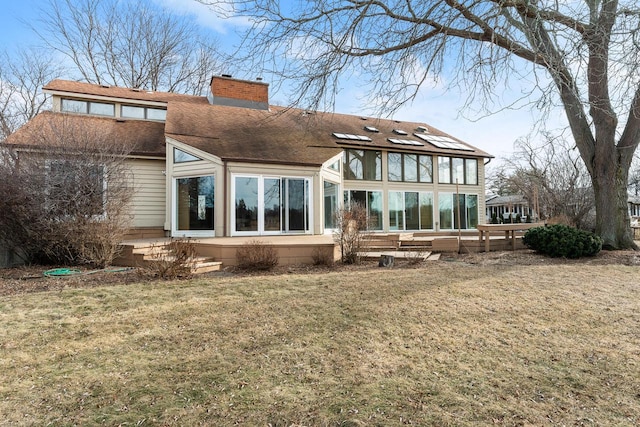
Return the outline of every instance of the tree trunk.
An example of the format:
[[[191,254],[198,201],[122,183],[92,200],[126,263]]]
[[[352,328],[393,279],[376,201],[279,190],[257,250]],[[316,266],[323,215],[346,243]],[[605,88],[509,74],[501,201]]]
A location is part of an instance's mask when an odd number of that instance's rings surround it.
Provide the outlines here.
[[[596,218],[596,232],[603,240],[603,248],[608,250],[631,249],[637,249],[631,230],[627,203],[628,199],[627,188],[628,169],[616,162],[616,167],[601,168],[598,174],[592,177],[595,198]]]

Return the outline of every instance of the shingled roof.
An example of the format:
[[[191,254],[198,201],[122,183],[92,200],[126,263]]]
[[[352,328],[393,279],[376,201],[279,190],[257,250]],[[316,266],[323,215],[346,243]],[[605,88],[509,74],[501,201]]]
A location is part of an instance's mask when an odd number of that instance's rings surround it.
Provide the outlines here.
[[[8,137],[5,143],[14,147],[35,148],[51,147],[62,148],[82,144],[84,148],[90,149],[92,144],[110,144],[119,151],[134,155],[158,157],[164,157],[166,153],[164,131],[164,123],[151,121],[127,120],[63,113],[43,112]]]
[[[176,93],[148,91],[143,89],[134,89],[115,86],[99,85],[87,83],[55,79],[42,88],[47,92],[59,92],[82,95],[87,95],[104,97],[167,103],[170,101],[176,101],[205,104],[209,104],[206,97],[180,94]]]
[[[428,126],[421,123],[369,118],[333,113],[309,112],[304,110],[271,106],[270,110],[258,110],[245,108],[213,105],[197,105],[172,101],[168,107],[165,133],[171,138],[227,160],[297,164],[319,165],[348,147],[378,149],[470,157],[493,157],[488,154],[471,146],[466,151],[439,148],[410,135],[416,128]],[[333,133],[360,135],[368,137],[372,141],[355,141],[338,138]],[[410,146],[391,143],[388,138],[417,140],[424,144]],[[445,136],[455,139],[434,128],[428,127],[429,135]],[[409,135],[400,137],[393,129],[404,129]],[[375,128],[377,132],[365,130],[365,126]]]

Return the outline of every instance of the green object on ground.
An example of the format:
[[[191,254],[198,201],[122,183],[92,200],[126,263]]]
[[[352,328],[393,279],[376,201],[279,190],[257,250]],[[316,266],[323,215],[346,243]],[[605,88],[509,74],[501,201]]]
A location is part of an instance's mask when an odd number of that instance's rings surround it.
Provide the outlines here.
[[[51,269],[44,272],[43,275],[47,277],[69,276],[74,275],[82,274],[81,270],[76,269],[64,268],[54,268],[56,269]]]

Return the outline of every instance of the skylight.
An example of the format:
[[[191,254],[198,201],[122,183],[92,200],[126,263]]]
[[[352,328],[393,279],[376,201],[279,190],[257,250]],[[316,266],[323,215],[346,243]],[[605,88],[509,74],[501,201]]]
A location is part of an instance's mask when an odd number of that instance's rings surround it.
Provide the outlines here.
[[[393,133],[399,135],[408,135],[408,132],[405,131],[400,129],[393,129]]]
[[[388,138],[388,141],[394,144],[402,145],[419,146],[425,146],[422,143],[414,140],[402,139],[392,138]]]
[[[439,148],[448,149],[467,151],[474,151],[474,149],[470,147],[465,144],[458,142],[449,137],[445,136],[439,136],[427,134],[414,133],[414,137],[415,136]]]
[[[378,133],[379,131],[378,129],[372,126],[364,126],[364,130],[371,132]]]
[[[365,136],[352,134],[336,133],[334,131],[333,135],[335,138],[347,140],[358,141],[372,141],[370,137]]]

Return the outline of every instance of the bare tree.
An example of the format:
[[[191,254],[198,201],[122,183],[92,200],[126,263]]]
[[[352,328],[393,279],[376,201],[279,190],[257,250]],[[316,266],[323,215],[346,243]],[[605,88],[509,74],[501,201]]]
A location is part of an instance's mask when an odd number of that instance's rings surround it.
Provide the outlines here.
[[[593,191],[588,173],[574,145],[561,138],[554,138],[547,134],[547,143],[542,146],[535,146],[530,139],[520,139],[516,145],[517,150],[511,158],[505,159],[505,163],[495,171],[491,180],[494,192],[501,195],[522,195],[529,202],[529,206],[538,210],[537,214],[543,220],[560,220],[578,228],[593,229],[595,225],[591,214],[594,209]]]
[[[208,86],[210,77],[217,71],[218,66],[214,40],[203,38],[194,24],[183,18],[162,10],[156,10],[136,2],[123,2],[116,0],[51,0],[42,12],[41,25],[33,28],[48,47],[69,59],[80,79],[93,83],[201,95]]]
[[[0,142],[25,123],[47,108],[49,99],[41,91],[41,87],[62,74],[63,70],[46,51],[31,49],[21,50],[17,55],[11,56],[5,53],[0,56]]]
[[[110,264],[118,253],[119,245],[130,226],[129,204],[133,195],[132,180],[125,155],[136,147],[124,147],[122,135],[114,132],[115,122],[98,118],[89,126],[85,126],[73,116],[46,112],[41,114],[9,138],[0,150],[0,241],[10,250],[24,257],[26,261],[62,263],[90,263],[102,267]]]
[[[200,1],[225,10],[224,3],[233,3],[232,13],[253,17],[254,25],[244,39],[250,58],[279,74],[298,80],[298,97],[316,105],[328,97],[334,99],[340,74],[359,72],[368,82],[381,107],[388,111],[412,99],[423,84],[452,69],[455,81],[469,89],[469,102],[483,100],[487,108],[496,107],[496,88],[513,79],[532,82],[523,99],[533,103],[532,94],[539,96],[539,106],[548,107],[556,103],[564,109],[574,140],[591,178],[595,195],[596,229],[609,249],[634,247],[626,206],[628,173],[632,158],[640,140],[640,87],[638,69],[640,62],[640,7],[632,0],[579,0],[570,2],[513,0],[319,0],[300,2],[287,7],[271,0]]]

